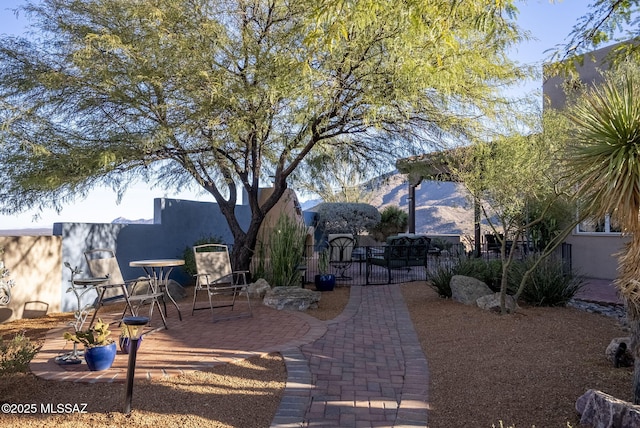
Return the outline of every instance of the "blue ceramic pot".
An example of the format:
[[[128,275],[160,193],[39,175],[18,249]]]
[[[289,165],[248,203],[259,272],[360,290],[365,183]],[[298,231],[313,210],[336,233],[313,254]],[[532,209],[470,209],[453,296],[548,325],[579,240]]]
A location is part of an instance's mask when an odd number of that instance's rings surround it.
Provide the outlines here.
[[[315,287],[317,291],[333,291],[336,282],[336,278],[334,274],[327,274],[325,275],[316,275],[314,278]]]
[[[125,354],[128,354],[131,346],[131,339],[128,337],[122,337],[122,335],[119,339],[120,350]],[[143,335],[138,340],[137,344],[137,348],[138,350],[140,346],[143,339]]]
[[[84,353],[84,358],[90,371],[101,371],[110,368],[114,362],[117,350],[115,342],[108,345],[89,348],[85,348]]]

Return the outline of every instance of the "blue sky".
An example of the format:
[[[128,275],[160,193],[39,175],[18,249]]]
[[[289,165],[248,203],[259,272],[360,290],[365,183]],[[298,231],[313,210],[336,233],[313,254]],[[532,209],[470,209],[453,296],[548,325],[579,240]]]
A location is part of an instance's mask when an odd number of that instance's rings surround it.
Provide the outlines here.
[[[213,202],[213,197],[207,194],[190,192],[166,192],[160,189],[152,189],[143,183],[130,187],[120,204],[116,204],[116,194],[109,189],[96,188],[88,198],[66,207],[59,213],[52,211],[41,212],[39,221],[32,220],[35,213],[31,211],[10,216],[0,216],[0,230],[28,228],[50,228],[54,222],[103,222],[108,223],[118,217],[124,217],[132,220],[153,218],[153,199],[159,197],[165,197]],[[545,51],[564,41],[577,19],[585,14],[591,2],[586,0],[565,0],[552,3],[548,0],[519,1],[518,6],[520,12],[518,20],[521,27],[529,31],[535,40],[525,43],[514,52],[514,58],[523,63],[541,65],[547,55]],[[20,34],[25,26],[24,15],[19,19],[9,10],[25,2],[22,0],[0,0],[0,34]],[[535,83],[526,87],[536,87]]]

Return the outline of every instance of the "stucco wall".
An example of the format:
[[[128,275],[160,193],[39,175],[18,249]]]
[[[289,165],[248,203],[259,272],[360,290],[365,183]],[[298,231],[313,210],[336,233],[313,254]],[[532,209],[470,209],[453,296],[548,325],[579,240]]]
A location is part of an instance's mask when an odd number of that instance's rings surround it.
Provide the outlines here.
[[[83,253],[88,249],[105,248],[114,250],[124,279],[132,279],[145,275],[141,268],[132,268],[128,265],[132,260],[166,258],[182,258],[184,250],[191,247],[200,238],[217,235],[227,245],[233,245],[233,236],[217,204],[213,203],[162,198],[154,199],[154,224],[125,224],[55,223],[52,236],[0,237],[0,245],[5,247],[4,261],[17,285],[13,289],[12,303],[7,307],[0,307],[0,322],[23,317],[26,302],[31,302],[25,308],[40,309],[40,313],[75,311],[78,305],[75,295],[67,291],[70,285],[71,271],[62,264],[66,262],[82,271],[81,277],[90,276]],[[296,194],[288,191],[286,199],[270,212],[268,224],[283,211],[295,211],[298,206]],[[247,228],[251,218],[250,208],[246,205],[237,205],[236,216],[241,227]],[[191,283],[192,279],[181,268],[175,268],[170,277],[184,285]],[[96,293],[92,291],[82,296],[81,306],[92,303],[96,297]],[[34,302],[42,302],[36,307]]]
[[[256,249],[256,255],[253,257],[250,269],[255,270],[261,262],[265,268],[269,266],[268,249],[268,239],[279,219],[282,214],[286,214],[292,219],[306,225],[296,193],[291,189],[286,189],[279,201],[275,205],[266,215],[263,221],[258,234],[258,241]],[[307,232],[305,240],[305,248],[310,250],[313,246],[314,238],[313,239],[314,228],[307,226]],[[261,189],[258,201],[262,205],[272,193],[272,189]],[[264,256],[260,261],[260,255]]]
[[[566,239],[566,243],[571,244],[572,264],[573,269],[577,274],[592,278],[612,280],[616,278],[618,263],[615,254],[623,249],[625,243],[629,239],[618,235],[596,234],[582,234],[573,234]]]
[[[217,204],[213,203],[162,198],[154,199],[154,224],[116,224],[58,223],[54,225],[54,234],[62,237],[62,260],[80,268],[85,276],[89,275],[83,251],[100,248],[111,249],[115,251],[122,274],[125,279],[133,279],[145,275],[141,268],[133,268],[128,265],[132,260],[171,258],[182,258],[184,250],[191,247],[195,241],[206,236],[219,236],[225,244],[231,245],[234,239]],[[248,206],[241,205],[236,208],[236,214],[241,226],[246,227],[250,219],[250,211]],[[61,307],[63,311],[74,310],[77,305],[75,296],[70,293],[63,294]],[[171,278],[184,285],[191,283],[192,279],[179,267],[172,271]],[[70,269],[63,269],[61,288],[65,288],[71,277]],[[83,304],[91,303],[96,297],[96,293],[87,293],[82,300]]]
[[[55,236],[30,236],[8,237],[0,236],[0,245],[5,251],[2,257],[6,266],[10,271],[9,279],[15,280],[15,285],[12,289],[12,299],[8,306],[0,307],[0,323],[16,319],[40,316],[50,312],[61,312],[61,303],[60,282],[62,266],[62,238]]]

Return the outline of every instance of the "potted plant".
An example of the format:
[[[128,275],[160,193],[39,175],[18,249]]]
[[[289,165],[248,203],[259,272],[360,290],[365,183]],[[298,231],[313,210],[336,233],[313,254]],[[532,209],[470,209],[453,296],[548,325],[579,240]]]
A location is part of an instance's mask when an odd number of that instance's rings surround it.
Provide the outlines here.
[[[121,351],[125,354],[129,354],[131,342],[127,328],[122,328],[119,338],[119,346]],[[137,342],[137,350],[139,348],[144,336],[141,334]]]
[[[116,351],[116,344],[110,337],[111,333],[108,324],[103,322],[101,318],[91,329],[83,331],[77,331],[74,333],[65,332],[63,337],[67,340],[84,345],[84,358],[90,371],[98,371],[105,370],[111,367],[115,359]]]
[[[317,291],[332,291],[335,286],[336,278],[334,274],[329,273],[329,249],[325,249],[319,253],[318,264],[319,274],[314,277],[315,286]]]

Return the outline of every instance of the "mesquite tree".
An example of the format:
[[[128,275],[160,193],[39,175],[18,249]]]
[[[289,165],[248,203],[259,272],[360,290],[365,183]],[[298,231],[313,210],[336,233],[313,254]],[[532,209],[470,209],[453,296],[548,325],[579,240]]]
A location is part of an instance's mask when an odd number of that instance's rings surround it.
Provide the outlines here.
[[[347,2],[335,0],[29,0],[21,12],[30,21],[32,32],[21,38],[0,38],[0,212],[13,213],[30,208],[60,207],[65,203],[87,195],[96,185],[107,185],[121,194],[133,181],[141,179],[170,189],[198,185],[213,195],[227,221],[234,238],[232,260],[238,270],[248,268],[262,220],[287,188],[287,180],[309,154],[327,145],[352,147],[355,154],[378,162],[420,152],[446,136],[470,136],[495,130],[488,121],[506,111],[513,113],[500,91],[529,73],[507,57],[510,48],[525,37],[515,23],[514,1],[472,0],[461,2],[418,0],[395,2],[375,0]],[[246,228],[241,227],[234,210],[243,191],[247,195],[252,219]],[[259,201],[257,189],[271,181],[274,192],[264,201]]]

